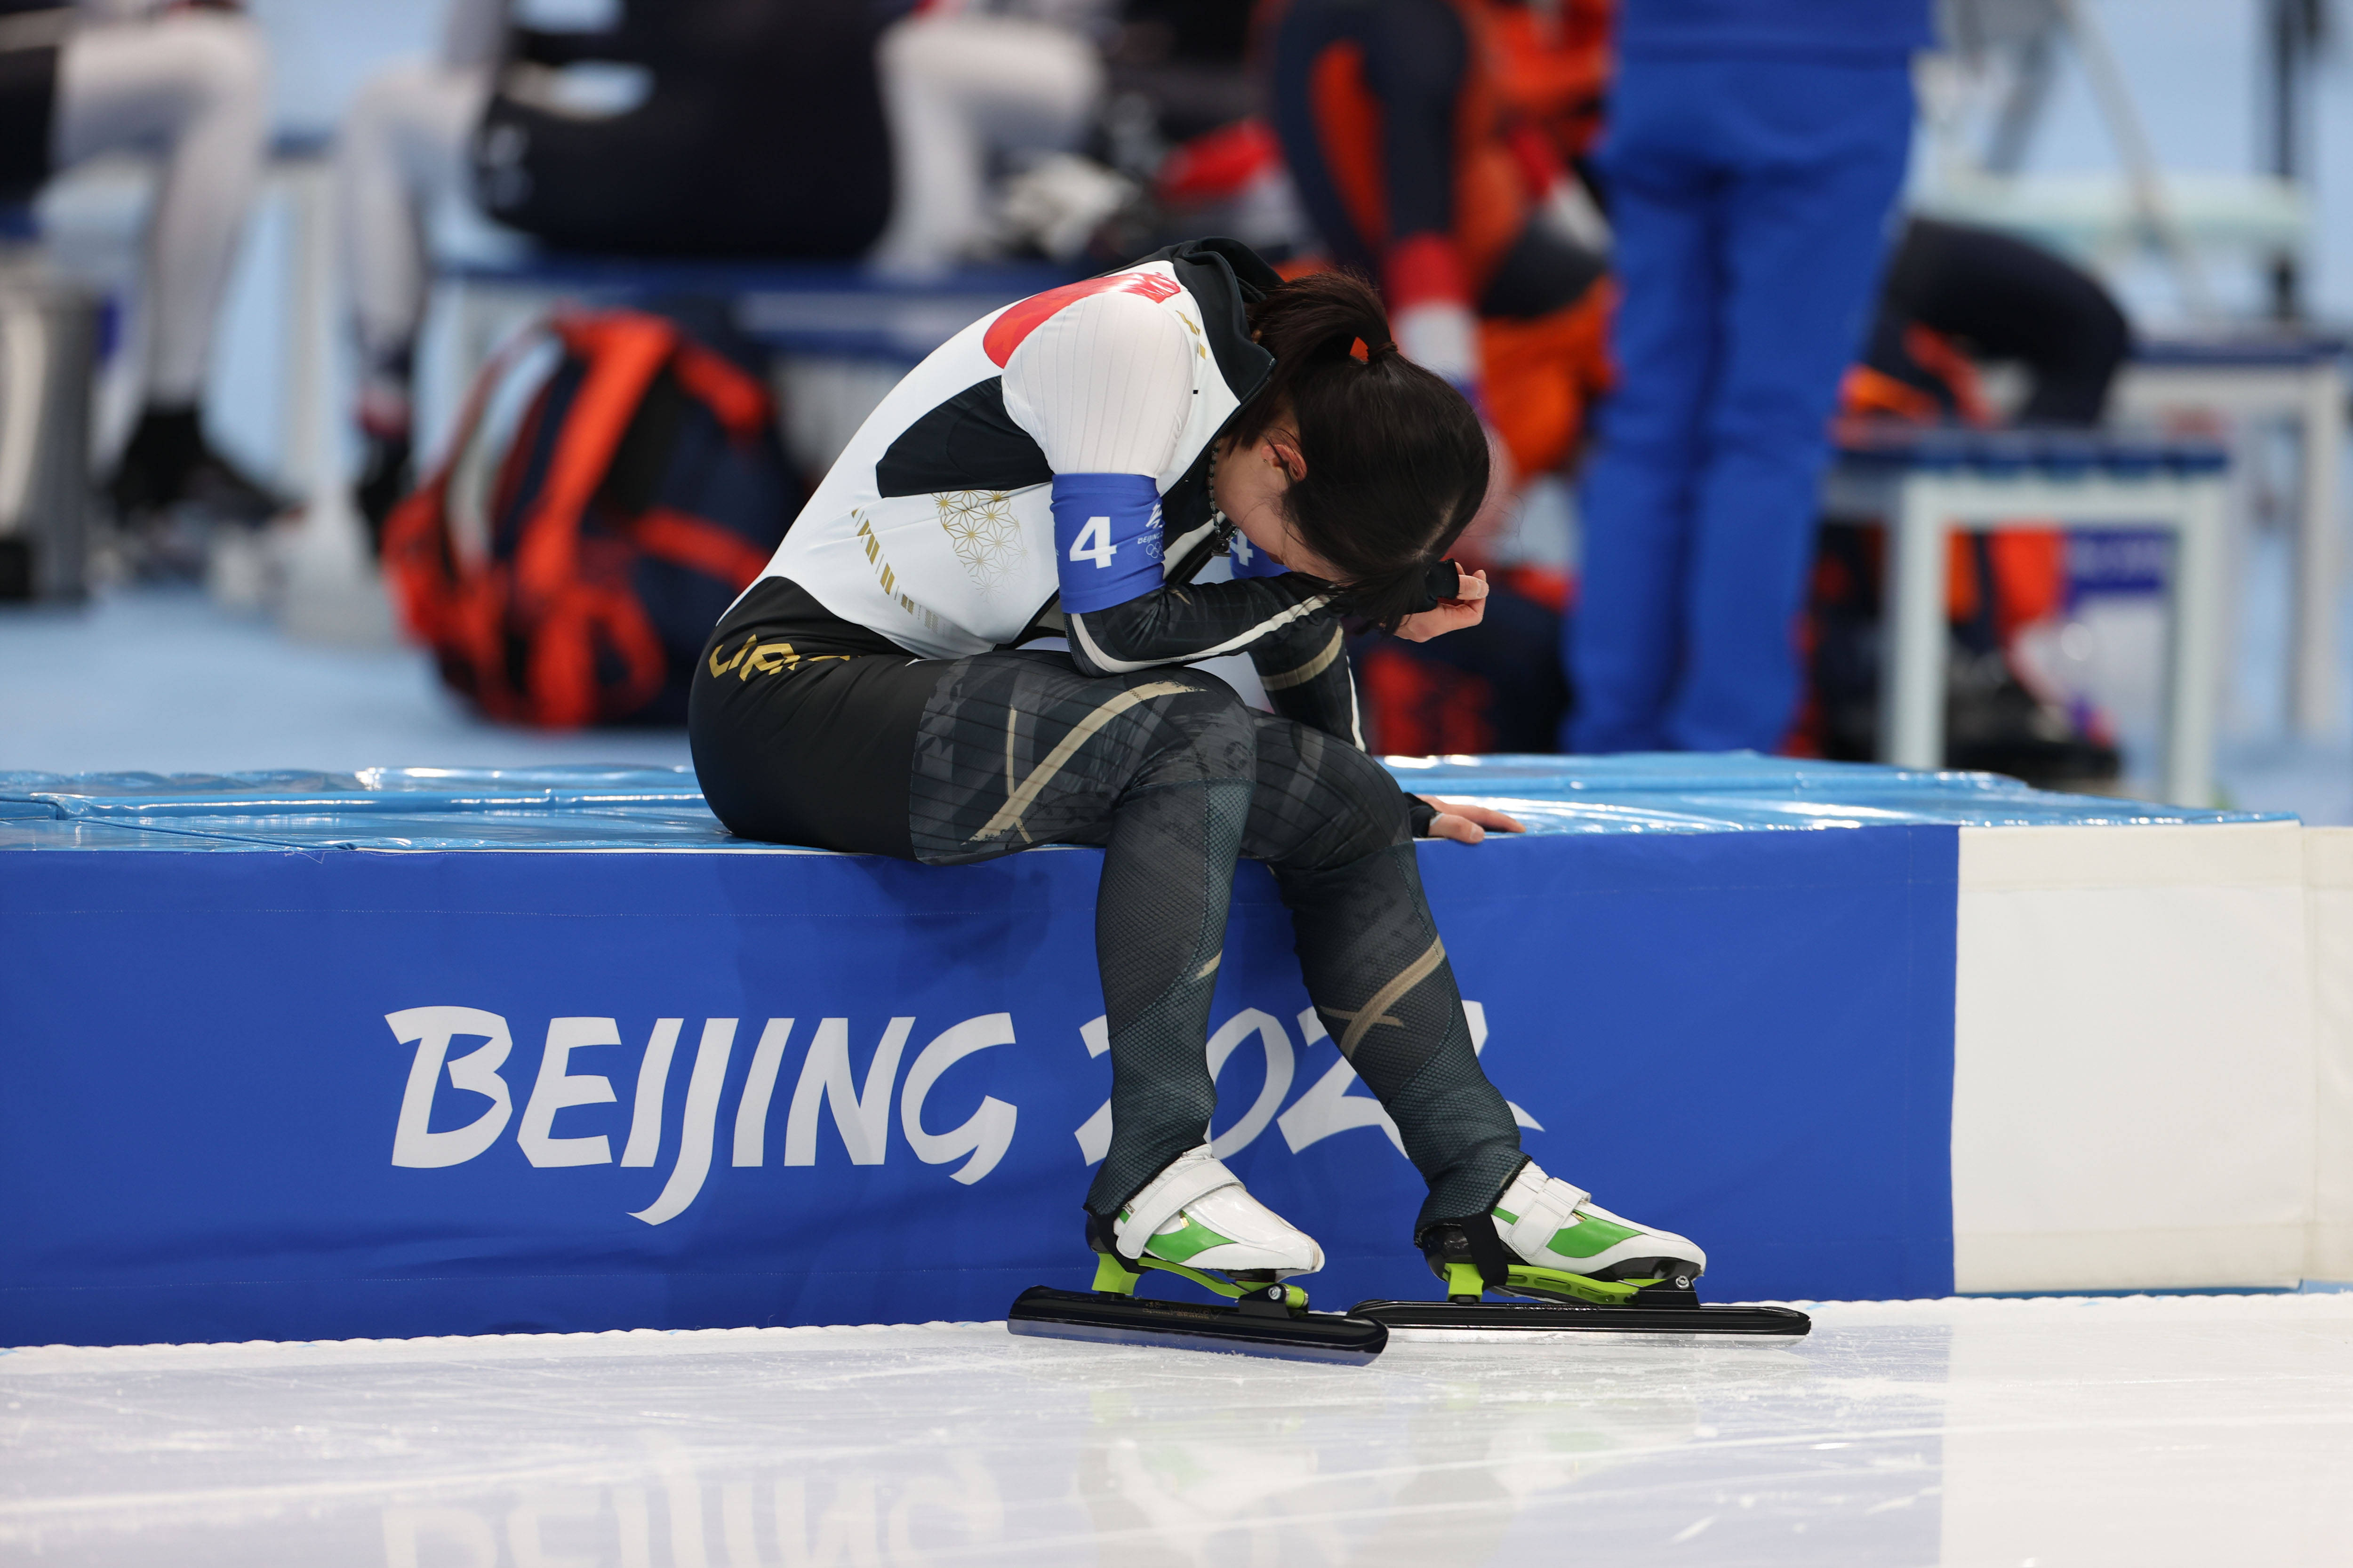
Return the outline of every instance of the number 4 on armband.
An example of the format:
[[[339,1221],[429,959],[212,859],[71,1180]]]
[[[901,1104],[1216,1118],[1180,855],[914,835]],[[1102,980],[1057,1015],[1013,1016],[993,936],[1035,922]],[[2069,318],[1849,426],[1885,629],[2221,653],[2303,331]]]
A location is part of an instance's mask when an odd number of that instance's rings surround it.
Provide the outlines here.
[[[1110,568],[1118,547],[1113,541],[1109,516],[1099,515],[1089,517],[1070,548],[1069,559],[1074,562],[1092,562],[1099,569]]]

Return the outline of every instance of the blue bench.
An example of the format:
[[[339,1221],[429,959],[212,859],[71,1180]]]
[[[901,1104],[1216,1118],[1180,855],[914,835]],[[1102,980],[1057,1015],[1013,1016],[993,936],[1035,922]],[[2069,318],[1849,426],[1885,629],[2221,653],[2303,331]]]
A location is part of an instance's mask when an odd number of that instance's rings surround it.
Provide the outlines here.
[[[2218,441],[2115,432],[1977,429],[1864,425],[1844,429],[1825,498],[1831,515],[1882,519],[1888,525],[1887,672],[1883,687],[1882,756],[1905,767],[1934,767],[1942,761],[1947,655],[1947,535],[1953,531],[2126,525],[2162,530],[2175,542],[2170,586],[2174,615],[2168,668],[2166,745],[2161,782],[2167,799],[2192,805],[2211,802],[2213,752],[2222,653],[2224,485],[2231,455]]]

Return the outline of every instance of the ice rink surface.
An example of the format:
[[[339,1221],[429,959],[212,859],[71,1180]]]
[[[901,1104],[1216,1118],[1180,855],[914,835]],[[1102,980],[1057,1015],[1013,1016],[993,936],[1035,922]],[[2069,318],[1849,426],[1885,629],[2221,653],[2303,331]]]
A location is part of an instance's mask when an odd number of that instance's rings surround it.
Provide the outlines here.
[[[1795,1348],[1593,1337],[1522,1345],[1399,1345],[1366,1369],[1013,1338],[998,1324],[0,1352],[0,1560],[7,1563],[684,1568],[1000,1563],[1240,1567],[1592,1563],[2064,1568],[2068,1565],[2353,1563],[2353,1294],[1825,1304]]]

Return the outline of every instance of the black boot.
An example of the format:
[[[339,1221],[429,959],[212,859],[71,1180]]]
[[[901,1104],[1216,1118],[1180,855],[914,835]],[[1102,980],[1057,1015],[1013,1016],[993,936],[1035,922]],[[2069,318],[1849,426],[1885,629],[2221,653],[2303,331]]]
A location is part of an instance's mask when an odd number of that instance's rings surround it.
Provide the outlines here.
[[[410,438],[405,434],[381,435],[371,432],[364,435],[365,451],[361,475],[354,489],[354,500],[367,528],[373,552],[381,558],[386,523],[394,509],[415,487]]]
[[[108,486],[118,518],[128,527],[147,526],[167,512],[184,507],[197,514],[198,521],[255,527],[289,508],[290,502],[240,470],[211,447],[204,437],[199,411],[194,405],[174,407],[151,406],[143,414]]]

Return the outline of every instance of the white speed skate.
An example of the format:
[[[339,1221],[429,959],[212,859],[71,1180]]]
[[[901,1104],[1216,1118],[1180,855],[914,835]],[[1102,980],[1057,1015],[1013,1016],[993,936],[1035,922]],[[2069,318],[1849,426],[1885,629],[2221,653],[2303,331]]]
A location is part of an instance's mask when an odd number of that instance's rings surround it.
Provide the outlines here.
[[[1383,1325],[1349,1315],[1310,1311],[1305,1289],[1282,1280],[1322,1268],[1325,1258],[1317,1243],[1252,1197],[1204,1144],[1185,1152],[1153,1179],[1108,1222],[1091,1215],[1088,1233],[1097,1266],[1092,1289],[1085,1293],[1039,1286],[1024,1291],[1008,1312],[1008,1328],[1016,1334],[1247,1353],[1360,1364],[1379,1354],[1388,1337]],[[1231,1305],[1140,1298],[1136,1288],[1155,1271],[1179,1277],[1226,1299]]]
[[[1532,1160],[1524,1165],[1494,1205],[1492,1215],[1500,1239],[1521,1262],[1533,1267],[1600,1279],[1681,1278],[1684,1286],[1705,1272],[1706,1256],[1698,1246],[1680,1235],[1629,1220],[1593,1203],[1589,1193],[1562,1179],[1549,1176]]]
[[[1547,1174],[1531,1160],[1523,1164],[1488,1212],[1425,1224],[1416,1237],[1432,1271],[1444,1283],[1443,1301],[1372,1300],[1357,1302],[1349,1314],[1409,1335],[1434,1338],[1599,1333],[1731,1335],[1784,1341],[1807,1334],[1811,1324],[1804,1313],[1775,1305],[1703,1305],[1694,1286],[1707,1267],[1706,1254],[1684,1237],[1625,1218],[1594,1204],[1588,1191]],[[1516,1300],[1487,1301],[1489,1292]]]
[[[1191,1268],[1274,1280],[1322,1269],[1325,1258],[1317,1243],[1260,1203],[1203,1144],[1178,1157],[1124,1206],[1112,1226],[1122,1260],[1150,1258]]]

